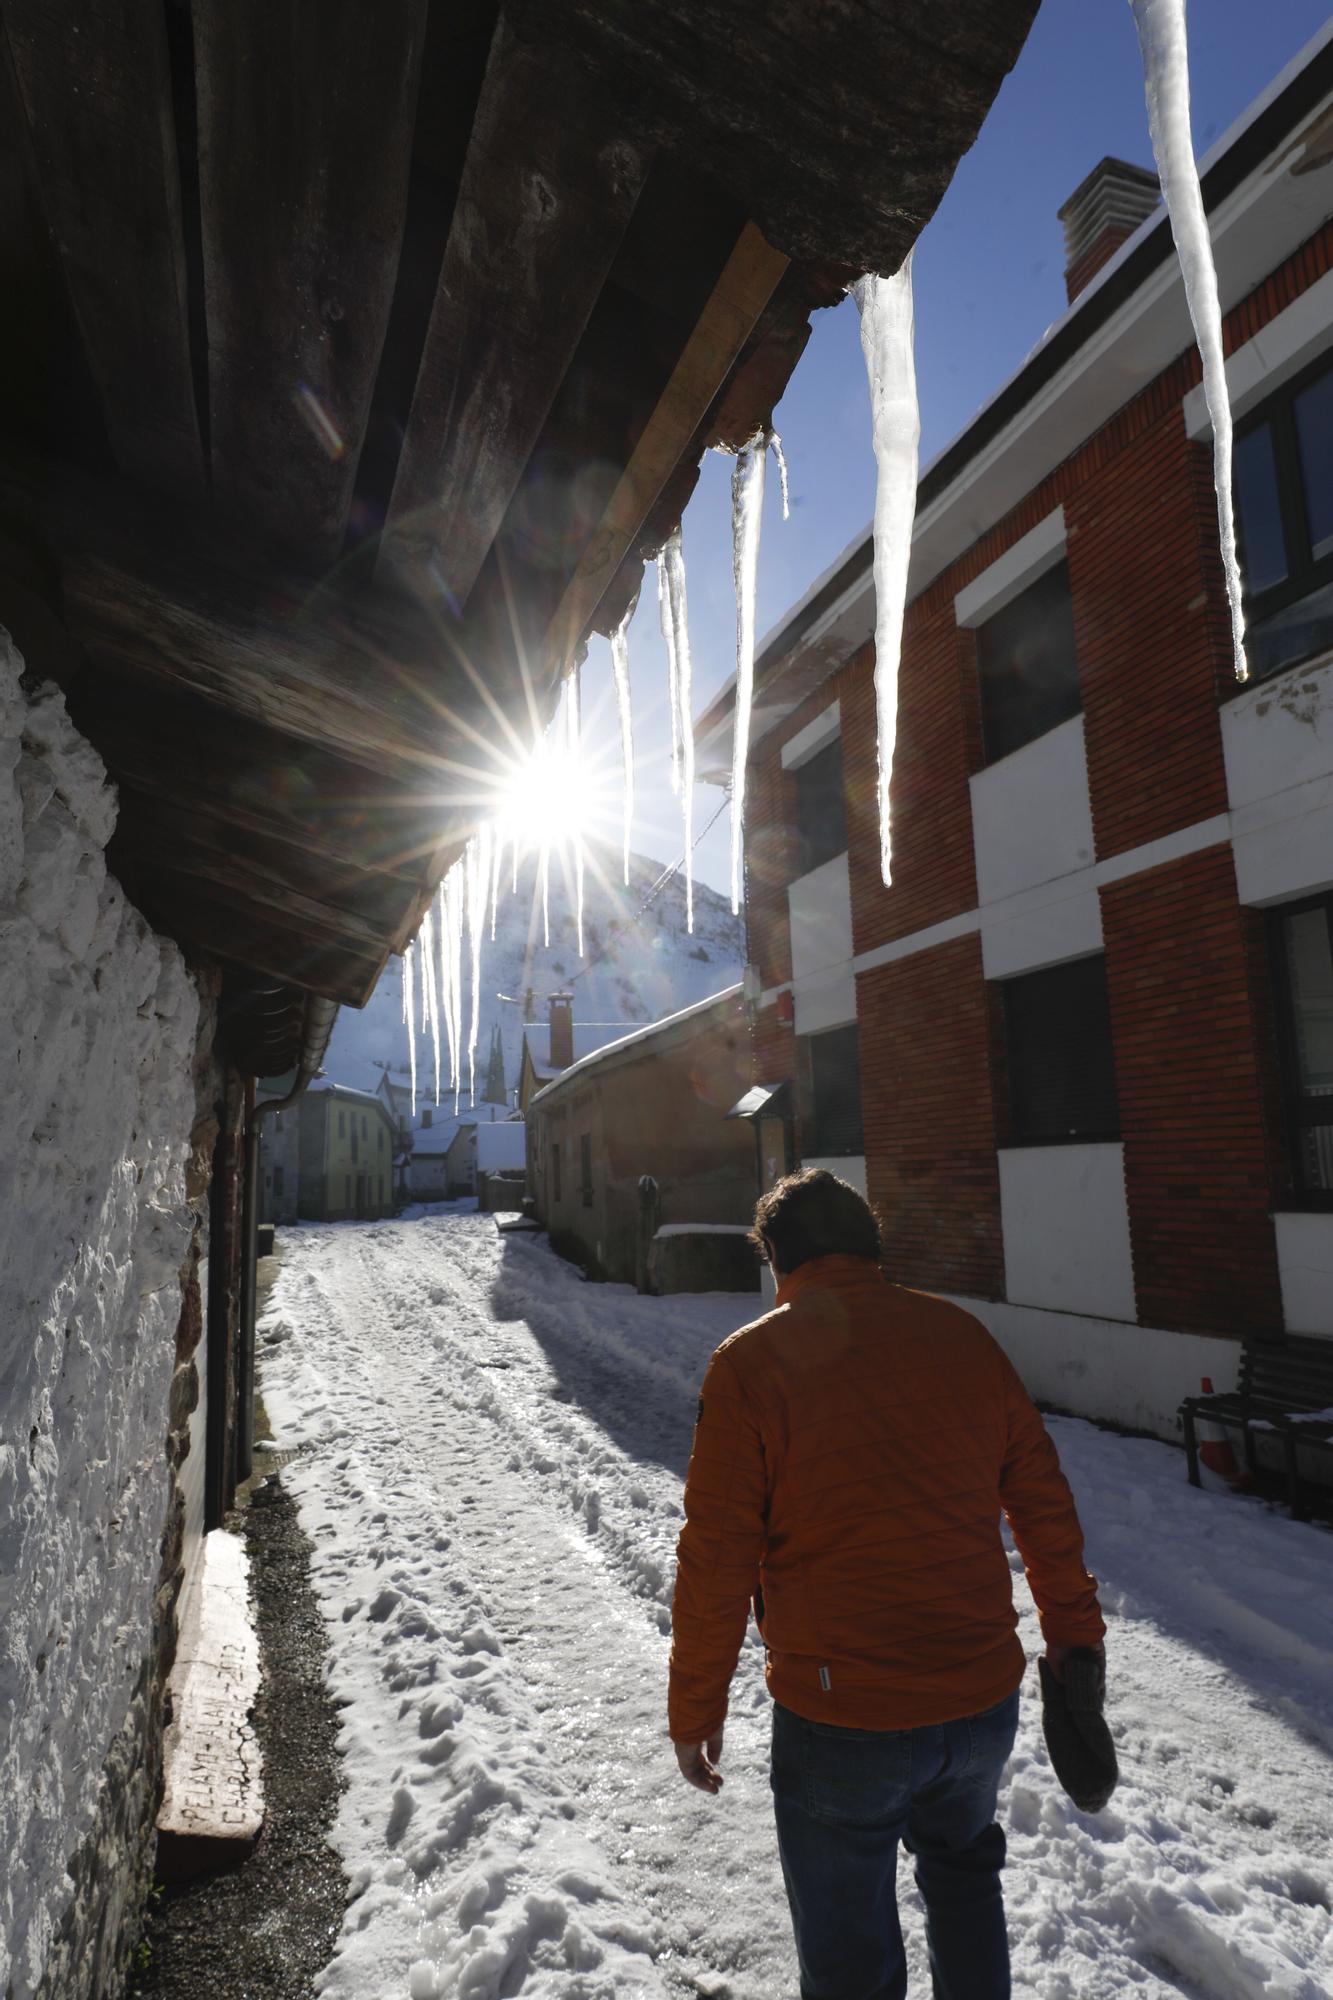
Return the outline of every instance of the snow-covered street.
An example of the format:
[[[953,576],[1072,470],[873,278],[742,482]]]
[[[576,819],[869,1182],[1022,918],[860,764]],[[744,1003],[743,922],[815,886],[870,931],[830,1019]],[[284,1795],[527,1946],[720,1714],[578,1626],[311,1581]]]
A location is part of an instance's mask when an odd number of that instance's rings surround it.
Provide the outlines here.
[[[262,1329],[262,1388],[279,1446],[300,1447],[283,1477],[298,1498],[327,1625],[348,1785],[335,1834],[355,1893],[323,1992],[350,2000],[699,1994],[765,2000],[796,1994],[795,1963],[772,1833],[762,1655],[753,1630],[733,1691],[721,1798],[711,1802],[683,1784],[664,1731],[672,1563],[698,1384],[711,1349],[759,1306],[741,1297],[644,1299],[625,1288],[588,1286],[535,1235],[505,1234],[465,1205],[417,1220],[285,1231],[281,1275]],[[1017,1991],[1050,2000],[1181,1994],[1223,2000],[1321,2000],[1333,1990],[1329,1782],[1333,1772],[1332,1537],[1262,1504],[1189,1489],[1180,1452],[1055,1418],[1051,1425],[1079,1503],[1108,1621],[1109,1709],[1123,1764],[1120,1792],[1101,1816],[1081,1816],[1054,1783],[1042,1742],[1034,1673],[1000,1805],[1011,1843],[1006,1881]],[[901,1869],[914,1995],[929,1991],[917,1902]],[[1021,1572],[1022,1637],[1032,1657],[1040,1641]]]

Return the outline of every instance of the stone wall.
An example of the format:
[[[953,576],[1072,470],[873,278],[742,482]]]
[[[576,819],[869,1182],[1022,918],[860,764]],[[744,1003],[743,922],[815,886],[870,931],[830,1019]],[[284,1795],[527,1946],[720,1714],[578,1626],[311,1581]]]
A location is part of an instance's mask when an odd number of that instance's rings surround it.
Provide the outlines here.
[[[71,726],[57,691],[24,683],[20,658],[0,629],[0,1855],[0,1992],[9,2000],[119,1994],[152,1849],[163,1682],[170,1660],[183,1528],[166,1437],[177,1461],[194,1393],[192,1355],[204,1326],[197,1277],[218,1071],[200,1029],[200,990],[175,947],[154,934],[107,872],[104,855],[117,810],[99,758]]]

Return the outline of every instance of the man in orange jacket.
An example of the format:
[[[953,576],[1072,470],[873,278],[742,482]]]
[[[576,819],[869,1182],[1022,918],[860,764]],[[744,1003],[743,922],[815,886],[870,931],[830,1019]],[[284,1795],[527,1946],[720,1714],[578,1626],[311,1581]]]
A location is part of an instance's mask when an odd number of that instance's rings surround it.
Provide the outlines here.
[[[1003,1509],[1025,1564],[1053,1670],[1072,1647],[1100,1648],[1105,1631],[1072,1497],[1045,1426],[1005,1355],[975,1318],[946,1301],[889,1284],[881,1274],[879,1228],[861,1195],[831,1174],[815,1168],[786,1178],[758,1203],[755,1233],[778,1282],[776,1310],[733,1335],[715,1352],[705,1377],[687,1482],[673,1610],[668,1723],[682,1774],[705,1792],[717,1793],[727,1695],[753,1602],[766,1650],[768,1686],[775,1699],[771,1770],[780,1857],[793,1920],[804,2000],[904,2000],[907,1972],[893,1889],[899,1841],[915,1856],[936,2000],[1006,2000],[1011,1985],[1000,1879],[1006,1844],[994,1817],[999,1781],[1014,1740],[1024,1662],[999,1519]]]

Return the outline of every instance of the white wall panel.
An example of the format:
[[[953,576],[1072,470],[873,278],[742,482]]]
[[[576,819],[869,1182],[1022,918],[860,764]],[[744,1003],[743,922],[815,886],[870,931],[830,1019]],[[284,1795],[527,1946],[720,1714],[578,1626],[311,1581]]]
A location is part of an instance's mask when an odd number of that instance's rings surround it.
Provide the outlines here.
[[[845,852],[788,885],[793,983],[799,988],[801,980],[852,960],[852,930],[848,859]]]
[[[1136,1314],[1122,1145],[1114,1142],[1005,1149],[998,1153],[1007,1296],[1012,1302],[1132,1322]]]
[[[1333,1335],[1333,1213],[1285,1212],[1274,1216],[1285,1328],[1294,1333]]]
[[[1092,865],[1094,846],[1082,715],[1073,718],[971,777],[970,784],[979,900],[982,907]]]

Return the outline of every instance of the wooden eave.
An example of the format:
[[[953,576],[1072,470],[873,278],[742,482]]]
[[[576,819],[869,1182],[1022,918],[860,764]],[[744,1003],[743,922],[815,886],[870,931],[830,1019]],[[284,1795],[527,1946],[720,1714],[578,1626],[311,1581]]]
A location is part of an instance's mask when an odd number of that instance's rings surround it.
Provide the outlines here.
[[[55,678],[121,791],[111,864],[156,925],[259,982],[363,1005],[388,955],[410,940],[443,870],[481,816],[503,762],[541,726],[590,631],[613,629],[688,498],[707,445],[737,446],[769,417],[808,336],[809,316],[863,269],[896,269],[937,202],[1026,36],[1036,0],[825,0],[774,7],[696,0],[255,0],[0,0],[0,609],[34,676]]]

